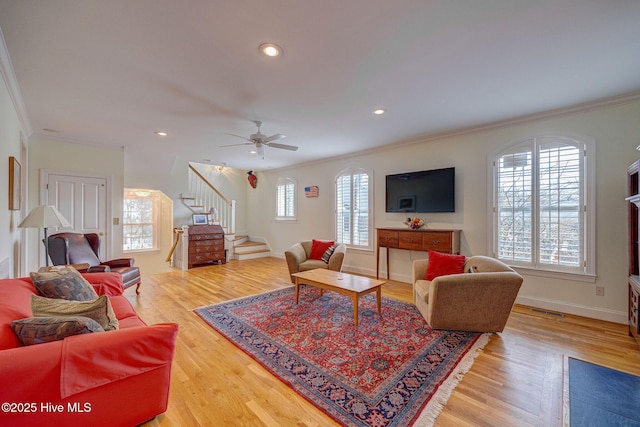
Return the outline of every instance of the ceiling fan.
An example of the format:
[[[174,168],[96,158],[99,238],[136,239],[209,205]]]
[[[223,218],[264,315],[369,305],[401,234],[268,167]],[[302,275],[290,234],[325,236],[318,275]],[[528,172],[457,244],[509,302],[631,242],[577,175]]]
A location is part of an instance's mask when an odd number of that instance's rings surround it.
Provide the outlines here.
[[[257,120],[252,122],[257,126],[258,130],[257,133],[250,135],[248,138],[246,137],[234,134],[226,133],[226,135],[234,136],[249,141],[248,143],[238,144],[223,145],[220,147],[225,147],[243,145],[255,145],[257,154],[264,158],[264,146],[275,148],[284,149],[292,151],[296,151],[299,147],[295,146],[272,142],[287,137],[280,133],[269,136],[261,133],[262,122]]]

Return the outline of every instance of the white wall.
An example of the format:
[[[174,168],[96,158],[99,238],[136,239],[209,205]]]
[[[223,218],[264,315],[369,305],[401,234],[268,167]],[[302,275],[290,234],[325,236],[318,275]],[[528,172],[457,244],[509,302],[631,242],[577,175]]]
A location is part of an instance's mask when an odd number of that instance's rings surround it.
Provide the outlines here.
[[[20,161],[25,176],[26,164],[21,153],[21,135],[24,131],[18,116],[18,110],[10,93],[7,74],[4,61],[0,61],[0,68],[0,238],[0,278],[20,276],[21,254],[21,231],[16,227],[24,217],[24,211],[8,211],[8,193],[9,157],[13,156]],[[5,54],[3,49],[4,43],[0,32],[0,57]]]
[[[108,215],[107,222],[113,224],[113,218],[119,218],[118,225],[111,226],[110,246],[106,253],[109,259],[121,257],[123,245],[122,238],[122,225],[124,162],[124,156],[122,148],[108,148],[62,142],[32,136],[29,140],[29,191],[28,202],[29,210],[40,204],[41,198],[39,176],[41,169],[74,172],[83,172],[111,177],[111,211]],[[28,229],[27,237],[28,251],[28,266],[30,272],[37,269],[41,258],[40,251],[44,251],[44,245],[39,241],[43,238],[42,230]]]
[[[344,167],[357,166],[373,171],[374,223],[376,227],[401,227],[405,214],[385,214],[385,174],[456,166],[456,213],[423,214],[430,228],[458,228],[462,230],[462,254],[488,254],[487,181],[487,156],[505,144],[525,137],[555,133],[580,135],[596,140],[596,232],[597,279],[595,284],[527,275],[517,302],[534,306],[625,323],[627,310],[627,227],[626,168],[640,156],[635,147],[640,144],[640,100],[566,115],[477,130],[371,152],[284,169],[259,173],[259,186],[248,202],[251,221],[249,228],[250,234],[264,236],[270,244],[275,255],[280,256],[294,242],[311,238],[334,238],[334,178]],[[274,220],[275,183],[280,176],[295,178],[298,183],[298,221],[293,223],[279,223]],[[390,271],[392,279],[410,282],[411,260],[427,256],[422,252],[392,250]],[[345,270],[375,275],[376,259],[373,251],[349,251],[345,260]],[[319,198],[305,198],[303,188],[310,185],[319,185]],[[595,286],[604,286],[604,297],[595,296]]]

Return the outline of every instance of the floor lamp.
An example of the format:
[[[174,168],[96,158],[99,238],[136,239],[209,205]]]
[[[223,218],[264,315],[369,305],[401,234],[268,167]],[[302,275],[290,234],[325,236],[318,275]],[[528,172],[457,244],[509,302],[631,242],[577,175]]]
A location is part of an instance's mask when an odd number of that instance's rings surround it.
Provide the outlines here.
[[[44,228],[45,261],[47,267],[49,264],[49,258],[47,236],[47,229],[50,227],[67,227],[71,225],[55,206],[49,205],[41,205],[32,209],[32,210],[22,221],[18,226],[20,228]]]

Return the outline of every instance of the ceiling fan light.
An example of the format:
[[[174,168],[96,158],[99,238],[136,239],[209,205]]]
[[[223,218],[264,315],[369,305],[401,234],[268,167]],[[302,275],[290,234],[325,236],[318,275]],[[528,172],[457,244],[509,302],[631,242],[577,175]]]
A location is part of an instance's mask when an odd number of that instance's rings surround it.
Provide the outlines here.
[[[282,54],[282,48],[275,44],[271,43],[264,43],[259,46],[259,48],[260,52],[266,56],[272,57],[276,57]]]

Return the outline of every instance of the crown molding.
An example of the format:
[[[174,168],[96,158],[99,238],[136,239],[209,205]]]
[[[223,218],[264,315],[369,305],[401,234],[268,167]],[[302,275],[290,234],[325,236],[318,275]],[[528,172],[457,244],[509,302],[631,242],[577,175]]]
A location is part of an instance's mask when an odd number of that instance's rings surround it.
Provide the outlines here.
[[[1,28],[0,29],[0,73],[4,81],[17,114],[24,135],[28,138],[32,135],[32,128],[26,112],[26,110],[21,93],[13,68],[9,54]]]

